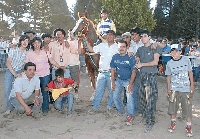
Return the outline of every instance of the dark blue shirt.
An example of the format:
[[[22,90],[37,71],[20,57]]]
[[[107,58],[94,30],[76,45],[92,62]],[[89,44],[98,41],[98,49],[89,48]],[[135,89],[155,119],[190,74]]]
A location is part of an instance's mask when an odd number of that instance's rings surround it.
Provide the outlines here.
[[[117,77],[123,80],[130,79],[132,74],[132,69],[133,71],[136,62],[134,56],[129,57],[127,53],[125,56],[120,56],[120,54],[115,54],[112,58],[110,65],[110,67],[115,69],[117,74]]]

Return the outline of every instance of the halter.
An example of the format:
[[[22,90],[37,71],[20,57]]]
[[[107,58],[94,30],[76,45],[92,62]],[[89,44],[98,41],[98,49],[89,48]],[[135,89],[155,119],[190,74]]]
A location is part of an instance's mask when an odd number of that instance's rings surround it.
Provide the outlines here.
[[[78,37],[83,36],[81,35],[86,35],[89,29],[89,19],[84,16],[85,17],[80,17],[80,18],[76,24],[76,25],[72,31],[73,32],[78,29],[79,25],[84,21],[85,18],[86,22],[85,25],[82,30],[78,32]]]

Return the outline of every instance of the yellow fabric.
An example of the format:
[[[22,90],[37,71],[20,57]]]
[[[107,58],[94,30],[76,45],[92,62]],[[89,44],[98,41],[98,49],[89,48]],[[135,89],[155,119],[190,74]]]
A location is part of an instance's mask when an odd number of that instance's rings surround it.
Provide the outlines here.
[[[116,28],[114,23],[112,23],[110,29],[111,27],[111,31],[112,29],[116,34]]]
[[[55,101],[60,95],[61,94],[73,88],[71,87],[69,87],[67,88],[53,89],[52,92],[52,96],[54,100]]]

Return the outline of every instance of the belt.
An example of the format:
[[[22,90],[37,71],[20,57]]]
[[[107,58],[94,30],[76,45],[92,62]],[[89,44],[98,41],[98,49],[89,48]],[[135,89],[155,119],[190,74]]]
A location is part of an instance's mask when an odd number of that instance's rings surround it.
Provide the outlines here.
[[[105,73],[110,72],[110,70],[99,70],[100,73]]]

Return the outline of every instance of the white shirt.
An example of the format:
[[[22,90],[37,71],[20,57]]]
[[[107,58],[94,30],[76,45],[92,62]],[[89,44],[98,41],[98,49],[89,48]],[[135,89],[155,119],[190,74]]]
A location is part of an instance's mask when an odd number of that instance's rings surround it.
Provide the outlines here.
[[[2,41],[1,43],[0,41],[0,48],[6,48],[7,44],[6,41]]]
[[[99,69],[100,70],[109,70],[110,68],[110,63],[112,58],[114,54],[119,53],[118,48],[118,47],[117,43],[115,43],[110,46],[109,47],[107,42],[102,42],[104,43],[100,43],[100,44],[96,46],[95,45],[93,49],[95,53],[100,53]]]
[[[144,45],[141,40],[137,43],[132,40],[131,39],[131,44],[133,47],[133,51],[134,55],[135,55],[139,47],[144,46]],[[150,43],[156,43],[151,39],[150,39]]]
[[[73,40],[69,39],[67,40],[70,46],[70,54],[69,61],[69,65],[79,65],[80,63],[78,49],[78,40],[76,39]]]
[[[141,40],[137,43],[131,40],[131,44],[133,47],[133,51],[134,55],[135,55],[139,47],[144,46],[144,45]]]
[[[22,53],[19,47],[18,47],[15,49],[11,48],[9,52],[8,53],[8,57],[12,58],[12,63],[11,64],[13,68],[15,71],[22,70],[25,62],[27,51],[25,50],[24,49]]]
[[[16,38],[13,38],[12,43],[16,45],[19,43],[19,36],[16,40]]]
[[[22,77],[16,78],[14,82],[13,87],[10,94],[9,99],[15,97],[16,97],[16,92],[22,93],[21,94],[22,98],[25,99],[29,98],[33,93],[35,90],[39,90],[40,88],[40,82],[39,77],[35,75],[29,82],[29,80],[26,75],[27,74],[22,74]]]

